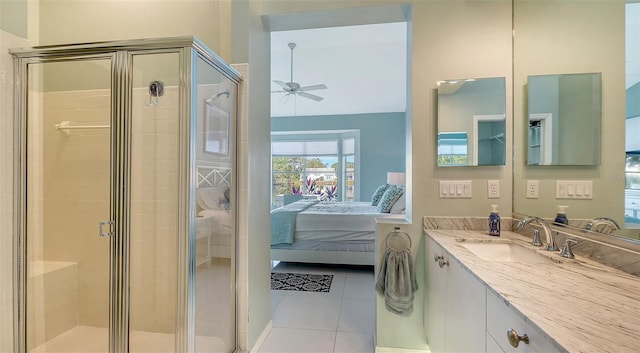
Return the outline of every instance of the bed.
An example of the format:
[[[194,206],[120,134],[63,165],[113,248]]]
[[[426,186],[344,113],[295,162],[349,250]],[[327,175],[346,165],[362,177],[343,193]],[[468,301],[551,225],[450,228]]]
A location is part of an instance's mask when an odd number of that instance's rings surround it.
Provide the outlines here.
[[[362,265],[375,265],[375,252],[376,218],[382,218],[403,219],[405,214],[380,212],[377,206],[372,206],[371,202],[344,202],[308,200],[303,199],[271,211],[271,260],[282,261]]]

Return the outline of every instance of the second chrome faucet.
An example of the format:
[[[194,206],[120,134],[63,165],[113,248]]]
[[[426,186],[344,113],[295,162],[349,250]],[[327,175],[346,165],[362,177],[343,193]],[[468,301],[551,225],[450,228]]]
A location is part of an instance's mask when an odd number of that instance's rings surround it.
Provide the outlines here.
[[[521,230],[527,225],[531,223],[537,223],[543,230],[547,243],[546,247],[544,249],[548,251],[558,251],[560,250],[556,244],[553,232],[550,227],[548,223],[543,219],[538,217],[531,217],[531,216],[523,219],[518,222],[515,227],[516,230]]]

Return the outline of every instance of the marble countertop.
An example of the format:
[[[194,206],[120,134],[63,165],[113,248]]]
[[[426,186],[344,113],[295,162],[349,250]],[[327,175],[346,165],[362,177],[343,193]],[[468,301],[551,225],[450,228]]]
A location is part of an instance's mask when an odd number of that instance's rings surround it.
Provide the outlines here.
[[[538,250],[540,256],[551,256],[554,262],[538,264],[529,264],[513,262],[495,262],[482,260],[463,246],[464,241],[512,241],[533,249],[528,238],[510,231],[502,231],[500,238],[488,236],[485,232],[466,230],[424,229],[425,233],[439,244],[459,263],[501,297],[514,309],[547,334],[561,347],[568,352],[640,352],[640,278],[579,256],[574,259],[565,259],[554,253]]]

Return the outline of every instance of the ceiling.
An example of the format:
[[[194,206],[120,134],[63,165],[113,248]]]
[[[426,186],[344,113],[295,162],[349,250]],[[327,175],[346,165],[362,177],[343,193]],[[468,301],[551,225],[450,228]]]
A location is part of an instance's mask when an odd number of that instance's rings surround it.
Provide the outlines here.
[[[325,98],[319,102],[298,96],[294,96],[287,100],[283,100],[284,93],[271,93],[271,116],[298,116],[352,114],[389,112],[404,112],[406,108],[407,56],[407,29],[406,22],[278,31],[271,32],[271,91],[283,91],[273,80],[290,82],[290,50],[287,43],[296,43],[294,53],[293,80],[302,86],[325,84],[327,89],[308,92]],[[637,47],[640,36],[627,36],[627,89],[640,81],[640,67],[637,63],[640,59],[628,48],[632,46]],[[640,27],[640,4],[627,4],[627,33],[640,33],[632,30]]]
[[[290,82],[291,68],[289,43],[297,43],[294,50],[293,81],[303,86],[325,84],[328,88],[308,92],[325,98],[319,102],[299,96],[293,96],[283,100],[284,93],[271,93],[271,116],[298,116],[352,114],[392,112],[404,112],[406,108],[407,50],[407,29],[406,22],[271,32],[271,91],[283,91],[273,80]]]

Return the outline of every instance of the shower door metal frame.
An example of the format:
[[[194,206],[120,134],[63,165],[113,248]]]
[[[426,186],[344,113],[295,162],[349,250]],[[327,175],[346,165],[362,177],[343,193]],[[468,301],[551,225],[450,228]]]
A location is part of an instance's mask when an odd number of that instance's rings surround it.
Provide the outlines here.
[[[112,228],[114,235],[110,237],[109,353],[128,353],[130,298],[129,287],[130,261],[129,244],[130,240],[131,132],[132,107],[131,102],[133,86],[132,80],[133,56],[142,54],[179,53],[179,125],[178,226],[177,257],[177,300],[175,334],[176,352],[194,351],[195,345],[195,212],[195,188],[197,184],[196,161],[196,98],[194,92],[195,65],[199,57],[237,85],[242,81],[241,75],[195,37],[178,37],[176,38],[150,39],[16,49],[9,51],[14,57],[14,72],[15,84],[14,107],[15,123],[14,135],[16,146],[14,157],[15,184],[14,193],[15,224],[14,253],[14,351],[20,353],[26,353],[26,287],[28,277],[26,273],[26,206],[26,172],[28,72],[28,65],[55,62],[103,59],[111,59],[111,136],[110,221],[115,221]],[[237,272],[237,195],[232,216],[234,220],[232,232],[235,252],[233,261],[235,333],[235,347],[238,347]],[[233,171],[233,183],[237,186],[237,117],[234,128]],[[237,116],[238,99],[234,108]]]

